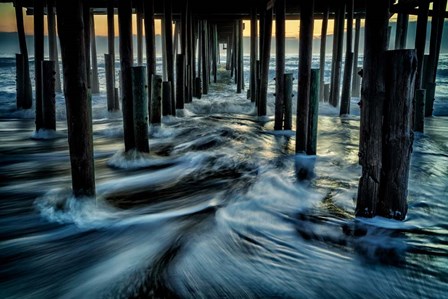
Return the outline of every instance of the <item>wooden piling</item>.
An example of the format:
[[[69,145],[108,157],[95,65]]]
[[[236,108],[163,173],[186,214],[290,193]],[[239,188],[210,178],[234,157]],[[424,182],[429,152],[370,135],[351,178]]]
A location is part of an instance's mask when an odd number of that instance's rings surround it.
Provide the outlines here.
[[[344,69],[344,75],[342,92],[341,96],[340,115],[343,115],[350,114],[351,88],[352,65],[353,63],[353,52],[348,52],[347,54],[346,52],[346,57]]]
[[[137,1],[136,4],[136,17],[137,37],[137,64],[139,65],[143,65],[143,6],[142,8],[143,4],[145,1]]]
[[[144,24],[145,31],[146,59],[147,79],[150,80],[156,71],[156,57],[155,36],[154,13],[154,0],[147,0],[143,2]],[[148,84],[148,105],[149,105],[151,101],[152,91],[152,84]],[[151,108],[148,106],[148,110],[149,112]]]
[[[92,84],[91,67],[91,57],[90,53],[91,41],[91,37],[90,22],[91,24],[90,13],[91,13],[90,4],[88,1],[84,1],[83,6],[83,20],[85,28],[84,33],[85,45],[85,49],[83,50],[87,53],[85,54],[86,60],[86,70],[88,86],[89,90],[91,91]]]
[[[167,72],[167,81],[171,82],[171,84],[174,84],[174,73],[173,50],[172,17],[172,0],[164,0],[164,16],[165,24],[164,22],[165,34],[165,46],[166,50],[164,54],[166,58]],[[172,111],[172,115],[176,115],[176,106],[174,94],[172,93],[171,103]]]
[[[278,0],[275,2],[276,32],[276,80],[275,111],[275,115],[274,130],[280,130],[283,128],[284,106],[283,101],[285,97],[285,89],[284,82],[283,78],[285,70],[285,25],[286,11],[285,0]]]
[[[30,109],[32,106],[32,97],[33,99],[32,91],[30,75],[28,51],[26,41],[23,20],[23,12],[21,4],[22,0],[15,0],[15,9],[17,28],[19,42],[20,52],[23,56],[23,100],[20,108],[26,109]]]
[[[185,64],[185,55],[183,54],[178,54],[176,58],[176,109],[184,109],[185,97],[185,68],[184,70]]]
[[[296,135],[296,145],[295,152],[298,153],[307,152],[309,119],[310,99],[311,69],[312,49],[314,17],[314,0],[303,1],[300,7],[301,11],[300,26],[299,55],[299,77],[297,102]]]
[[[56,33],[55,10],[55,0],[47,0],[47,14],[48,36],[49,56],[49,60],[56,62],[55,63],[55,88],[56,92],[62,92],[61,85],[59,65],[58,53],[56,37]]]
[[[42,91],[43,93],[42,84],[42,62],[44,58],[44,16],[43,1],[34,1],[34,39],[35,53],[34,57],[35,61],[35,82],[36,116],[35,122],[36,126],[36,132],[43,127],[43,115],[42,111],[43,99]]]
[[[146,70],[144,66],[132,66],[131,69],[132,91],[133,93],[133,110],[134,120],[133,124],[134,128],[134,135],[135,149],[140,152],[149,153],[148,132],[148,107],[146,89]]]
[[[319,95],[319,75],[320,69],[311,69],[310,92],[309,114],[308,125],[308,132],[307,147],[306,151],[307,155],[316,155],[317,149],[317,139],[318,117]]]
[[[261,39],[263,40],[262,51],[260,66],[260,73],[259,96],[258,111],[258,116],[266,116],[267,110],[267,94],[269,74],[270,53],[271,47],[272,25],[273,11],[272,7],[264,12],[264,24],[262,32],[259,34],[264,37]]]
[[[240,92],[242,91],[240,90],[244,90],[244,71],[243,50],[243,43],[244,39],[243,34],[243,22],[241,18],[238,22],[238,42],[239,40],[238,47],[239,47],[238,52],[238,70],[237,74],[238,84]]]
[[[110,96],[111,104],[110,108],[113,110],[119,110],[119,100],[118,93],[115,93],[115,85],[116,87],[115,78],[116,74],[115,73],[115,33],[114,22],[115,24],[114,15],[114,0],[109,0],[107,3],[107,17],[108,39],[108,50],[109,56],[110,62],[109,60],[110,66],[109,73],[106,73],[106,85],[109,86],[107,91],[108,93],[108,100]],[[107,83],[107,76],[110,76],[110,81],[112,84],[110,87]],[[111,88],[110,95],[109,94],[109,88]]]
[[[426,35],[428,18],[429,6],[429,0],[420,0],[419,3],[419,9],[417,21],[417,25],[415,41],[415,47],[417,55],[418,62],[417,75],[415,82],[415,89],[421,89],[423,85],[423,61],[426,42]]]
[[[231,49],[230,40],[230,36],[227,37],[226,50],[226,70],[230,70],[231,60]]]
[[[239,65],[238,61],[239,41],[239,36],[238,32],[239,32],[238,28],[239,24],[237,21],[235,21],[233,27],[234,44],[233,47],[233,55],[234,81],[235,84],[238,84],[238,69]]]
[[[352,39],[353,41],[353,12],[354,0],[347,0],[347,19],[346,50],[344,70],[342,91],[341,100],[340,115],[346,114],[350,114],[351,87],[353,64]]]
[[[325,73],[326,51],[327,29],[328,29],[329,9],[329,5],[326,5],[323,12],[323,18],[321,32],[320,53],[320,94],[322,102],[324,100],[323,95],[324,97],[324,87],[325,81],[324,77]]]
[[[435,95],[436,83],[431,82],[427,82],[426,85],[425,104],[424,110],[425,112],[425,116],[427,117],[432,116],[433,112],[433,108],[435,99]]]
[[[397,21],[396,26],[395,47],[395,49],[405,49],[406,47],[407,36],[408,26],[409,15],[405,13],[398,13]]]
[[[359,162],[362,167],[362,175],[359,182],[356,210],[356,216],[363,217],[372,217],[376,215],[376,210],[379,197],[379,184],[381,175],[383,150],[382,141],[383,136],[382,123],[386,90],[385,83],[385,54],[387,47],[387,31],[389,16],[389,0],[380,0],[378,1],[366,1],[365,43],[361,100],[360,105],[361,109],[360,128]]]
[[[335,51],[335,55],[333,58],[334,62],[334,73],[332,70],[332,77],[330,93],[330,104],[335,107],[339,106],[340,98],[340,81],[342,65],[343,38],[344,36],[344,23],[345,7],[345,3],[341,3],[338,7],[336,13],[335,27],[337,27],[334,36],[335,41],[334,43]]]
[[[154,125],[161,124],[162,102],[162,80],[161,76],[157,75],[153,75],[152,78],[151,83],[152,87],[151,104],[150,123]],[[166,92],[166,96],[170,96],[171,89],[169,87]]]
[[[42,108],[43,116],[43,128],[49,130],[56,130],[56,116],[55,93],[55,61],[42,61],[42,75],[43,97],[43,110]]]
[[[166,81],[165,81],[163,82],[162,83],[162,108],[163,116],[171,115],[172,111],[171,104],[171,92],[172,92],[171,88],[172,86],[170,82]],[[156,99],[158,95],[157,91],[156,93],[152,92]],[[157,75],[153,75],[153,81],[155,76]],[[160,75],[158,77],[161,79]]]
[[[92,81],[91,90],[93,94],[97,94],[100,92],[99,87],[98,67],[97,56],[96,40],[95,27],[94,16],[93,11],[90,15],[90,20],[91,42],[91,49],[92,71]]]
[[[284,105],[284,130],[291,130],[292,128],[292,109],[293,87],[293,74],[291,73],[287,73],[283,75],[284,87],[284,101],[283,99]]]
[[[360,16],[356,16],[355,27],[355,35],[353,61],[352,85],[352,96],[357,97],[361,96],[360,95],[360,77],[358,74],[358,54],[359,50],[360,34],[360,28],[361,20]]]
[[[115,109],[114,90],[114,86],[112,69],[112,65],[113,61],[111,55],[109,54],[104,54],[105,68],[106,83],[107,101],[107,107],[108,111],[114,111]]]
[[[119,111],[120,109],[120,104],[119,89],[116,87],[114,90],[114,107],[115,111]]]
[[[24,67],[25,62],[24,55],[22,54],[18,54],[17,52],[16,57],[16,108],[18,109],[22,109],[24,105],[25,97],[25,65]]]
[[[200,77],[196,77],[195,80],[195,84],[196,96],[199,100],[200,99],[202,95],[202,91],[201,84],[202,86],[201,79]]]
[[[414,126],[414,131],[419,132],[424,132],[424,125],[425,109],[425,105],[426,99],[425,101],[426,94],[426,90],[424,89],[419,89],[415,91],[415,99],[416,103],[415,105]]]
[[[212,45],[213,43],[212,52],[212,65],[213,79],[213,83],[217,83],[217,49],[216,45],[217,41],[217,33],[215,30],[216,25],[214,23],[212,26],[213,29],[211,33],[212,35]]]
[[[131,75],[131,68],[133,64],[132,26],[132,3],[127,0],[119,0],[118,5],[119,30],[120,34],[120,42],[119,40],[120,49],[121,83],[122,108],[123,116],[124,135],[125,151],[127,152],[135,147],[133,116],[133,99]]]
[[[201,44],[202,50],[201,48],[202,72],[202,93],[204,94],[208,94],[209,86],[209,80],[207,72],[208,72],[207,63],[208,65],[208,49],[207,51],[208,38],[206,29],[207,27],[207,21],[203,19],[202,24],[202,40]]]
[[[330,85],[329,83],[325,83],[324,86],[324,100],[325,102],[329,102],[330,90]]]
[[[252,5],[251,10],[251,17],[250,24],[251,28],[250,39],[250,79],[249,77],[250,82],[249,86],[250,94],[250,98],[251,102],[255,102],[256,92],[257,88],[256,81],[256,72],[255,74],[256,63],[258,56],[258,40],[257,42],[258,35],[257,30],[258,32],[257,19],[257,9],[255,5]]]
[[[85,43],[83,34],[84,28],[82,15],[83,13],[82,4],[83,0],[74,0],[72,1],[56,1],[58,24],[58,29],[61,47],[61,53],[63,66],[64,82],[64,92],[67,109],[67,119],[68,139],[70,155],[73,193],[76,197],[85,196],[95,196],[95,183],[92,127],[91,100],[88,95],[86,70]]]
[[[377,211],[377,215],[400,220],[405,220],[407,209],[408,181],[411,155],[413,142],[412,123],[412,103],[414,95],[414,83],[417,64],[417,59],[414,50],[397,50],[387,52],[385,61],[386,71],[386,100],[384,105],[383,136],[382,174],[380,184],[380,193]]]

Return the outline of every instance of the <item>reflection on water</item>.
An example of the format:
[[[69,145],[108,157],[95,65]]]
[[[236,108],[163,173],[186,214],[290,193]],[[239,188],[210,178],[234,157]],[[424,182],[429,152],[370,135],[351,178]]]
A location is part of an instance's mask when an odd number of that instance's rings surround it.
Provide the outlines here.
[[[448,118],[435,117],[426,121],[427,133],[416,136],[412,162],[409,190],[409,215],[404,223],[383,219],[354,219],[353,214],[360,169],[357,155],[359,116],[336,118],[337,111],[327,106],[322,106],[319,125],[317,157],[294,156],[295,132],[274,133],[272,118],[258,120],[251,102],[220,85],[220,93],[215,92],[186,106],[185,117],[165,118],[162,126],[150,129],[150,155],[123,154],[121,116],[97,110],[106,108],[104,95],[94,98],[95,119],[94,128],[97,199],[75,199],[70,196],[70,174],[65,121],[61,118],[57,124],[59,135],[53,140],[32,140],[34,121],[26,119],[0,119],[0,228],[0,298],[176,298],[444,298],[448,291],[448,209],[446,200],[448,192]]]

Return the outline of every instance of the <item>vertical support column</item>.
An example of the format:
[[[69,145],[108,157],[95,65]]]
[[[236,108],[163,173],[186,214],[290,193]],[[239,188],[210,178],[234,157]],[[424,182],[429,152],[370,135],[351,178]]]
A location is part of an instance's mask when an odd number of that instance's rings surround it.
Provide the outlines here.
[[[334,37],[334,53],[333,60],[334,66],[333,64],[334,71],[332,71],[332,77],[330,93],[330,102],[332,106],[337,107],[340,101],[340,81],[342,65],[343,38],[344,36],[344,27],[345,3],[343,2],[339,4],[336,12],[336,16],[335,25],[336,29]]]
[[[426,42],[426,35],[428,18],[429,6],[429,0],[419,0],[419,10],[417,22],[417,29],[415,41],[415,48],[417,52],[418,65],[417,72],[417,76],[415,82],[415,89],[421,89],[423,85],[423,66],[424,54]]]
[[[425,107],[426,98],[425,100],[426,93],[426,89],[419,89],[415,91],[415,100],[416,102],[415,107],[416,105],[415,122],[414,131],[419,132],[424,132],[424,127]]]
[[[271,8],[264,11],[264,24],[263,29],[260,35],[263,36],[262,40],[263,40],[261,60],[260,66],[261,70],[259,91],[259,100],[257,108],[258,108],[258,116],[266,116],[267,110],[267,94],[269,74],[270,53],[271,47],[272,25],[273,13],[273,9]]]
[[[146,61],[147,77],[148,81],[151,80],[156,71],[156,58],[155,37],[154,14],[154,0],[148,0],[144,1],[143,0],[144,20],[145,31],[146,51]],[[148,84],[148,112],[152,108],[150,107],[152,92],[152,84]]]
[[[412,123],[412,102],[414,95],[414,84],[417,62],[414,50],[398,50],[396,51],[388,51],[386,55],[386,100],[384,106],[383,135],[383,156],[380,187],[380,193],[377,211],[377,215],[404,221],[407,211],[408,181],[411,155],[413,142]]]
[[[183,54],[177,54],[176,61],[176,109],[184,109],[185,95],[185,55]]]
[[[361,118],[360,129],[359,162],[362,167],[362,175],[359,182],[356,211],[356,216],[365,217],[372,217],[376,215],[376,210],[379,197],[379,185],[382,167],[383,148],[382,144],[383,132],[382,128],[383,108],[385,100],[386,87],[385,86],[385,54],[387,47],[387,31],[389,16],[389,0],[380,0],[378,1],[366,1],[366,8],[365,41],[363,72],[361,103]]]
[[[42,111],[43,107],[42,82],[42,63],[44,56],[44,19],[43,0],[36,0],[34,3],[34,28],[35,60],[35,90],[36,96],[36,132],[43,127],[43,115]]]
[[[164,16],[165,22],[164,26],[165,30],[166,47],[165,45],[166,51],[163,53],[166,58],[167,74],[167,81],[171,82],[172,86],[174,83],[174,73],[173,50],[172,17],[172,0],[164,0]],[[175,112],[176,107],[174,94],[172,93],[171,105],[172,109],[172,115],[176,115],[176,110]]]
[[[238,22],[239,26],[238,27],[238,38],[239,42],[238,47],[239,45],[238,54],[238,83],[241,87],[242,90],[244,90],[244,74],[243,47],[244,40],[243,33],[243,28],[244,24],[241,18]]]
[[[135,147],[134,130],[133,122],[134,118],[133,111],[133,96],[132,92],[131,69],[133,62],[132,26],[132,3],[127,0],[119,0],[118,5],[119,28],[120,36],[120,56],[121,76],[122,88],[121,92],[122,98],[122,107],[123,117],[124,135],[125,151],[127,152]]]
[[[326,5],[323,14],[323,18],[321,32],[320,54],[320,90],[321,100],[323,101],[325,78],[325,63],[326,51],[327,31],[328,27],[329,9],[329,5]]]
[[[115,96],[115,85],[116,87],[115,78],[115,36],[114,4],[114,0],[109,0],[107,3],[107,15],[108,37],[108,48],[110,68],[109,71],[110,74],[106,74],[106,81],[108,76],[110,76],[109,80],[111,81],[111,86],[106,83],[108,87],[108,102],[110,99],[110,105],[111,103],[110,109],[115,110],[115,111],[119,110],[119,98]]]
[[[346,47],[346,53],[344,69],[343,84],[342,90],[341,99],[340,115],[350,114],[351,88],[353,61],[352,43],[353,35],[353,10],[354,0],[347,0],[347,24]]]
[[[42,61],[42,75],[43,97],[43,128],[50,130],[56,130],[56,117],[55,94],[55,61]]]
[[[360,76],[356,73],[358,73],[358,54],[359,50],[360,32],[360,26],[361,20],[360,16],[356,16],[355,29],[355,35],[354,48],[353,63],[352,84],[352,95],[356,97],[360,97]]]
[[[97,94],[100,92],[99,89],[98,67],[97,56],[96,39],[95,28],[94,15],[91,11],[90,18],[91,42],[91,47],[92,69],[92,93]]]
[[[316,155],[317,149],[317,139],[318,117],[319,93],[319,75],[320,69],[311,69],[310,92],[309,116],[308,127],[308,132],[307,149],[306,151],[307,155]]]
[[[291,73],[286,73],[288,74],[284,74],[283,78],[284,84],[284,116],[284,130],[291,130],[292,128],[292,111],[293,85],[293,74]]]
[[[188,2],[187,17],[187,41],[188,55],[187,64],[188,74],[188,78],[187,82],[188,92],[186,96],[186,102],[191,103],[193,98],[194,88],[194,78],[196,77],[195,62],[195,49],[194,34],[193,17],[189,3]]]
[[[239,24],[237,21],[235,21],[233,27],[234,44],[233,47],[233,59],[234,79],[234,83],[237,84],[238,84],[238,69],[239,65],[238,61],[239,41],[239,36],[238,32],[239,32],[238,28]]]
[[[406,48],[408,25],[409,15],[404,13],[398,13],[398,16],[396,26],[395,47],[395,49],[402,49]]]
[[[250,53],[250,88],[249,86],[250,94],[250,98],[251,102],[255,102],[257,86],[255,69],[256,67],[256,61],[258,57],[257,40],[258,36],[257,35],[257,11],[256,6],[252,3],[251,10],[251,17],[250,24],[251,28]]]
[[[24,104],[25,96],[25,73],[24,68],[25,70],[24,63],[25,63],[24,59],[24,55],[16,53],[16,108],[19,109],[23,108]]]
[[[296,153],[307,152],[309,119],[310,95],[311,73],[312,48],[314,19],[314,0],[310,0],[302,2],[300,7],[301,11],[300,24],[299,56],[299,75],[297,103],[296,147]]]
[[[166,24],[165,17],[164,15],[161,20],[161,29],[162,49],[162,69],[163,81],[167,81],[167,58],[166,51],[167,53],[166,46],[166,29],[165,22]]]
[[[148,108],[146,89],[146,70],[144,66],[135,66],[131,67],[133,100],[134,128],[135,149],[140,152],[149,153],[148,132]]]
[[[213,81],[215,83],[217,83],[217,46],[216,48],[217,37],[216,33],[217,33],[215,30],[216,24],[212,24],[212,30],[211,35],[212,33],[212,63]]]
[[[115,90],[114,86],[113,65],[113,60],[111,55],[109,54],[104,54],[105,66],[106,83],[107,95],[107,103],[108,111],[114,111],[116,110],[115,105],[115,96],[114,92]]]
[[[21,4],[22,0],[17,0],[19,1],[15,1],[15,12],[16,16],[17,28],[19,42],[20,52],[23,56],[23,77],[24,75],[23,82],[23,99],[22,104],[20,108],[26,109],[30,109],[32,106],[32,91],[30,75],[29,64],[28,52],[25,35],[23,20],[23,10]]]
[[[56,80],[55,85],[55,89],[58,93],[62,91],[61,87],[60,72],[59,67],[58,54],[56,36],[55,10],[54,12],[55,5],[55,0],[47,0],[47,16],[48,32],[48,36],[49,56],[50,60],[55,62],[55,72],[56,72],[55,76]]]
[[[85,54],[86,60],[86,70],[88,86],[88,89],[91,90],[92,85],[91,66],[90,45],[91,41],[90,18],[90,7],[88,1],[84,1],[83,4],[83,13],[84,25],[86,29],[84,31],[85,47],[84,51],[87,53]]]
[[[207,21],[203,19],[202,24],[202,41],[201,45],[202,49],[201,51],[202,65],[202,79],[203,89],[202,87],[203,94],[208,94],[209,87],[209,83],[208,74],[207,75],[208,69],[207,67],[208,63],[208,53],[207,49],[208,39],[206,28],[207,28]]]
[[[73,193],[76,197],[89,196],[95,196],[95,183],[92,126],[91,103],[87,87],[85,47],[83,17],[82,0],[74,0],[72,1],[56,1],[58,24],[58,29],[61,46],[61,53],[63,65],[64,83],[64,92],[67,109],[67,117],[68,139],[70,155]]]
[[[285,72],[285,23],[286,13],[285,0],[278,0],[275,2],[276,20],[275,18],[276,30],[276,84],[275,107],[275,115],[274,130],[281,130],[283,126],[284,106],[283,100],[285,96],[284,83],[283,76]]]
[[[136,17],[137,37],[137,64],[142,66],[143,62],[143,6],[142,8],[143,4],[144,1],[137,1],[136,6]],[[149,76],[148,79],[150,78]]]
[[[162,82],[162,108],[163,116],[171,115],[172,108],[171,107],[171,86],[170,82],[166,81]],[[154,91],[153,94],[156,98],[158,96],[157,91],[154,95]],[[158,75],[153,75],[153,79],[156,76]],[[161,80],[161,76],[158,76],[160,79]]]
[[[162,88],[162,80],[161,76],[157,75],[153,75],[151,82],[152,87],[151,104],[150,123],[156,125],[161,123]],[[167,104],[170,104],[169,100],[171,96],[171,84],[166,84],[167,88],[163,92],[167,97]],[[166,109],[168,113],[169,105],[166,105]],[[165,83],[169,83],[164,81],[164,89],[165,87]]]

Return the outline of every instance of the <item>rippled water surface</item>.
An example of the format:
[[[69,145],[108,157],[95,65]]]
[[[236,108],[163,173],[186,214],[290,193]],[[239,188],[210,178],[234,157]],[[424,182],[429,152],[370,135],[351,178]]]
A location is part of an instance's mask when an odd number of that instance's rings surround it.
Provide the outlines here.
[[[278,132],[273,130],[273,81],[270,81],[268,117],[261,119],[255,116],[255,109],[243,94],[237,95],[235,86],[226,84],[229,75],[221,75],[222,83],[212,84],[210,94],[190,104],[175,117],[164,118],[162,126],[150,128],[150,154],[123,154],[123,135],[121,113],[107,113],[104,93],[93,97],[95,165],[97,189],[97,199],[75,199],[70,196],[71,179],[62,94],[58,95],[57,132],[34,133],[34,111],[15,111],[13,64],[5,57],[0,65],[0,164],[0,298],[7,298],[300,298],[446,298],[448,293],[448,132],[446,76],[441,76],[435,116],[426,120],[426,132],[415,136],[409,187],[409,213],[404,223],[383,219],[357,219],[353,217],[358,181],[361,169],[358,163],[359,112],[355,97],[352,102],[352,116],[339,118],[337,109],[321,104],[320,111],[317,155],[309,157],[294,154],[295,131]],[[289,57],[286,68],[295,70],[297,61]]]

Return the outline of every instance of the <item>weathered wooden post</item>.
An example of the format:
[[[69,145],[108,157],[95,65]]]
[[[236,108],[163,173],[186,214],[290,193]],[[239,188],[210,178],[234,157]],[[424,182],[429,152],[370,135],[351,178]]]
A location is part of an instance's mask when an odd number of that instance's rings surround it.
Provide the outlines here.
[[[196,77],[195,80],[195,84],[196,98],[200,99],[202,96],[202,89],[201,85],[202,87],[201,79],[200,77]]]
[[[429,0],[419,0],[419,6],[417,22],[417,28],[415,40],[415,48],[417,52],[418,65],[417,72],[417,76],[415,82],[415,89],[421,89],[423,85],[423,68],[424,54],[426,42],[426,35],[428,18],[429,6]]]
[[[320,69],[311,69],[310,96],[309,112],[308,131],[307,147],[306,151],[307,155],[316,155],[317,147],[317,137],[318,117],[319,95],[319,75]]]
[[[237,84],[237,94],[238,92],[238,75],[239,61],[238,57],[240,37],[238,33],[239,32],[238,25],[239,27],[239,22],[235,21],[233,27],[234,42],[233,53],[234,53],[233,56],[234,76],[234,83]]]
[[[325,102],[329,102],[330,92],[330,85],[329,83],[325,83],[324,86],[324,100]]]
[[[212,27],[212,33],[211,31],[212,37],[212,45],[213,43],[212,52],[212,63],[213,81],[215,83],[217,83],[217,54],[218,56],[216,44],[217,42],[217,33],[215,30],[216,24],[213,24]]]
[[[353,12],[354,0],[347,0],[347,23],[346,46],[346,52],[344,69],[343,84],[342,90],[341,99],[340,115],[350,114],[351,87],[352,76],[353,60],[352,44],[353,34]]]
[[[269,73],[270,53],[271,47],[272,25],[273,12],[273,8],[265,9],[264,14],[264,24],[262,32],[260,32],[260,35],[263,36],[262,41],[262,52],[260,66],[260,74],[259,94],[258,111],[258,116],[265,116],[267,112],[267,94]]]
[[[156,125],[161,124],[162,103],[162,80],[161,76],[157,75],[153,75],[151,81],[152,87],[151,104],[150,123]],[[171,96],[170,93],[171,93],[170,84],[168,84],[166,88],[163,92],[165,96]],[[167,108],[168,110],[168,104],[167,106],[166,104]],[[164,86],[165,89],[165,83],[163,86]]]
[[[334,37],[335,40],[334,45],[335,49],[333,59],[334,69],[334,73],[332,70],[332,77],[330,93],[330,104],[335,107],[339,106],[340,98],[340,81],[342,65],[343,38],[344,36],[344,25],[345,5],[345,1],[339,4],[336,12],[336,16],[335,25],[336,29]]]
[[[133,105],[134,123],[133,121],[134,131],[135,149],[140,152],[149,153],[148,134],[148,107],[146,89],[146,70],[144,66],[135,66],[131,68],[132,91],[133,93]]]
[[[302,2],[300,7],[301,11],[300,20],[299,60],[299,75],[297,103],[296,138],[296,142],[295,153],[307,152],[309,119],[310,97],[310,90],[312,47],[314,20],[314,0]]]
[[[91,48],[92,70],[92,83],[91,87],[92,91],[93,94],[97,94],[100,92],[99,87],[98,69],[97,54],[96,40],[95,27],[94,14],[92,11],[90,14],[90,26],[91,44]]]
[[[241,18],[238,22],[238,42],[239,40],[238,47],[239,47],[238,52],[238,70],[237,74],[238,84],[240,92],[242,91],[240,90],[244,90],[244,71],[243,50],[243,38],[244,40],[243,33],[243,22]]]
[[[15,0],[15,9],[16,17],[17,29],[19,40],[20,54],[24,55],[23,56],[23,100],[20,108],[27,109],[32,108],[32,91],[30,75],[29,66],[29,62],[27,46],[25,36],[24,26],[23,21],[22,0]]]
[[[231,60],[231,49],[230,40],[230,36],[227,37],[226,50],[226,70],[230,70]]]
[[[385,83],[385,54],[387,47],[387,31],[389,16],[389,0],[380,0],[378,1],[366,1],[366,8],[365,41],[361,103],[359,162],[362,167],[362,175],[359,182],[356,210],[356,216],[365,217],[372,217],[376,215],[377,204],[379,199],[379,191],[382,166],[383,147],[382,142],[383,136],[382,123],[386,90]]]
[[[432,82],[427,82],[426,85],[425,104],[425,117],[432,116],[433,112],[433,107],[435,99],[435,94],[436,84]]]
[[[25,65],[24,67],[25,61],[24,56],[25,55],[16,53],[16,108],[18,109],[22,109],[24,105],[25,97]]]
[[[163,116],[171,115],[172,111],[171,106],[171,88],[172,86],[170,82],[166,81],[163,81],[165,82],[162,82],[162,106]],[[160,94],[152,92],[151,98],[153,94],[155,98],[156,97]],[[153,75],[153,81],[155,76],[157,75]],[[160,75],[158,77],[161,79]]]
[[[115,109],[114,89],[113,70],[113,60],[110,54],[104,54],[105,68],[106,83],[107,99],[107,103],[108,111],[114,111]]]
[[[91,91],[92,84],[91,67],[90,45],[91,41],[91,34],[90,25],[91,21],[90,16],[90,4],[87,0],[83,4],[83,22],[85,27],[84,34],[85,43],[85,47],[84,51],[87,53],[85,54],[86,60],[86,72],[87,76],[88,88]]]
[[[283,78],[285,70],[285,25],[286,11],[285,0],[278,0],[275,2],[276,28],[276,84],[275,107],[275,115],[274,130],[281,130],[283,127],[284,105],[285,91],[284,81]]]
[[[60,74],[59,66],[58,53],[56,37],[56,32],[55,13],[54,8],[55,10],[55,0],[47,0],[47,13],[48,35],[49,57],[50,60],[55,62],[55,73],[56,71],[55,78],[56,78],[55,87],[56,92],[60,92],[62,91],[61,87]]]
[[[209,87],[208,70],[207,63],[208,65],[208,52],[207,48],[208,40],[206,28],[207,28],[207,21],[203,19],[202,24],[202,32],[201,53],[201,57],[202,63],[201,61],[202,71],[202,82],[203,86],[202,91],[203,94],[208,94]]]
[[[43,93],[42,84],[42,62],[44,58],[44,16],[43,1],[34,1],[34,35],[35,53],[34,57],[35,61],[35,92],[36,106],[35,104],[36,112],[36,132],[43,127],[43,115],[42,111],[43,99],[42,91]]]
[[[250,96],[251,102],[255,102],[256,98],[256,92],[257,88],[256,81],[256,74],[255,70],[256,66],[256,62],[258,57],[257,29],[258,31],[257,22],[257,9],[255,4],[253,3],[251,7],[251,15],[250,24],[251,28],[250,51],[250,86],[249,84]]]
[[[185,68],[184,70],[185,64],[185,55],[183,54],[178,54],[176,58],[176,109],[184,109],[185,95]]]
[[[396,26],[395,47],[395,49],[402,49],[406,48],[407,33],[408,29],[408,26],[409,14],[399,12],[398,15]],[[404,1],[400,0],[399,2],[403,2]]]
[[[426,90],[424,89],[419,89],[415,91],[415,102],[416,100],[415,107],[416,107],[415,112],[415,122],[414,131],[419,132],[424,132],[424,126],[425,106],[425,102]]]
[[[412,102],[414,95],[414,85],[417,63],[417,59],[415,54],[415,50],[398,50],[394,51],[388,51],[386,55],[386,100],[384,106],[383,141],[383,156],[380,187],[380,193],[377,211],[377,215],[400,220],[405,220],[407,209],[408,181],[411,155],[413,142],[412,123]]]
[[[55,94],[55,61],[42,61],[42,75],[43,97],[43,128],[49,130],[56,130],[56,117]]]
[[[132,27],[132,2],[125,0],[119,0],[118,5],[119,30],[120,34],[120,42],[119,40],[120,50],[121,82],[122,84],[121,90],[124,134],[125,152],[135,148],[134,130],[133,119],[134,121],[133,108],[133,96],[132,91],[131,68],[133,64]]]
[[[155,36],[154,13],[154,0],[147,0],[143,1],[144,21],[145,34],[146,48],[146,58],[147,76],[148,82],[156,72],[156,59]],[[152,84],[148,84],[148,105],[151,104],[152,88]],[[148,112],[150,108],[149,106],[148,106]]]
[[[358,74],[358,54],[359,50],[360,32],[360,28],[361,20],[360,16],[356,16],[355,27],[355,37],[354,46],[353,63],[352,84],[352,95],[356,97],[360,97],[360,77]]]
[[[173,45],[172,22],[172,0],[164,0],[164,17],[165,23],[164,21],[165,39],[165,50],[164,55],[166,60],[167,72],[167,81],[171,82],[172,86],[174,83],[174,78]],[[172,115],[176,115],[176,106],[174,94],[172,92],[171,105],[172,111]]]
[[[329,9],[329,5],[326,5],[323,12],[323,18],[321,32],[320,53],[320,94],[322,102],[324,100],[323,95],[324,97],[324,87],[325,81],[324,83],[325,67],[326,48],[327,32],[328,27]]]
[[[353,63],[353,52],[346,52],[346,57],[344,69],[344,77],[343,82],[344,82],[341,96],[340,115],[343,115],[350,114],[351,88],[352,65]]]
[[[292,109],[293,87],[293,74],[291,73],[287,73],[283,75],[284,87],[284,130],[291,130],[292,128]]]
[[[56,1],[58,24],[58,29],[61,47],[61,53],[63,65],[64,83],[64,92],[67,109],[67,117],[68,139],[70,155],[73,193],[76,197],[87,196],[95,196],[95,183],[92,126],[91,103],[88,93],[87,86],[85,47],[85,42],[83,34],[84,28],[82,15],[83,11],[82,6],[82,0],[75,0],[71,1]]]
[[[137,37],[137,64],[142,66],[143,62],[143,6],[145,1],[137,1],[136,4],[136,17]]]
[[[119,92],[115,93],[116,88],[115,77],[115,34],[114,21],[115,23],[114,16],[114,0],[109,0],[107,3],[107,17],[108,39],[108,50],[109,56],[110,62],[109,60],[110,67],[106,74],[106,81],[108,97],[108,106],[109,104],[109,98],[111,106],[107,108],[110,111],[114,110],[119,111],[119,98],[118,93]],[[105,64],[107,63],[107,59],[105,59]],[[108,76],[110,76],[108,84],[108,80]],[[108,93],[110,88],[110,94]]]

